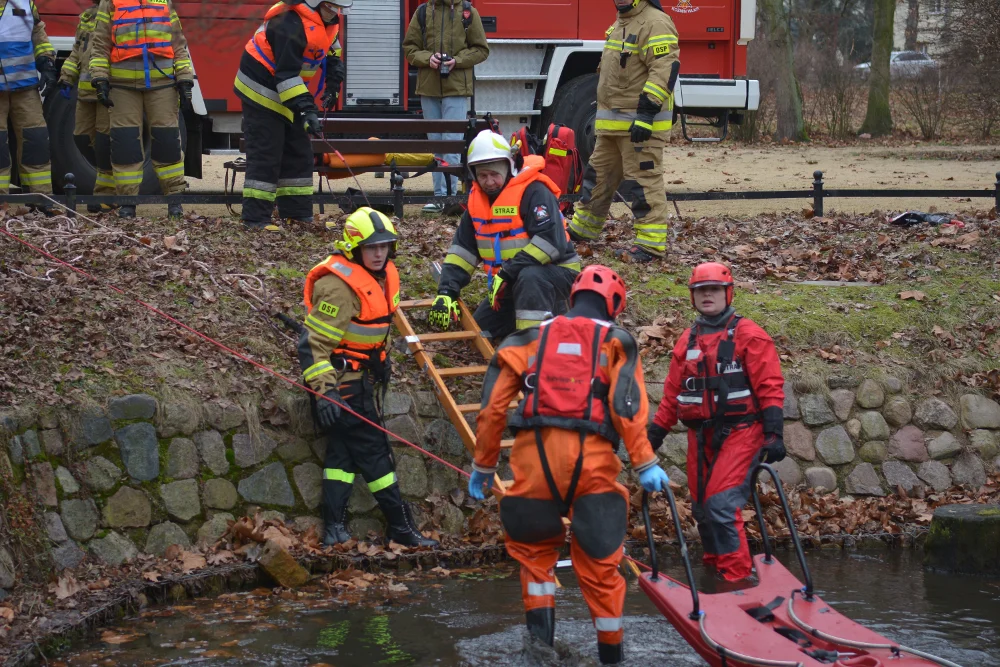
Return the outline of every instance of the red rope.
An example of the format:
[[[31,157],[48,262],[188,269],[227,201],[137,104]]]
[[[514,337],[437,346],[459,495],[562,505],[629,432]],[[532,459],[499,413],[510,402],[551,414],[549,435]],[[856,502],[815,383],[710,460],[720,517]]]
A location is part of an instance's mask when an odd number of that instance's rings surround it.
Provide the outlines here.
[[[311,389],[246,356],[186,324],[109,282],[103,282],[94,276],[7,231],[0,226],[0,233],[28,247],[51,260],[62,265],[94,282],[134,301],[150,311],[236,357],[273,376],[293,386],[312,394],[316,397],[338,405],[344,410],[384,433],[417,450],[430,458],[451,468],[466,477],[471,477],[469,473],[413,443],[402,438],[354,411],[349,407]]]

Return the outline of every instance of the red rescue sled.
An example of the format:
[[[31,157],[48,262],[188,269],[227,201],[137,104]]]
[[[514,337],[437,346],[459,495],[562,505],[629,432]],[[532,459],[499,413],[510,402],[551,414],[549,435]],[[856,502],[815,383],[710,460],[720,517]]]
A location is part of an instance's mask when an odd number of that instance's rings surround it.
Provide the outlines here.
[[[956,663],[899,645],[840,614],[814,594],[811,578],[794,526],[793,518],[776,473],[768,464],[760,463],[754,471],[752,493],[765,553],[753,558],[760,584],[752,588],[715,594],[698,594],[672,492],[668,488],[667,495],[679,540],[689,586],[659,573],[653,544],[647,493],[643,493],[643,511],[653,568],[640,576],[638,585],[701,657],[714,667],[770,666],[775,667],[924,667],[934,666],[959,667]],[[792,539],[806,582],[805,586],[773,557],[771,544],[765,528],[756,483],[761,471],[767,471],[775,482],[788,525],[792,527]]]

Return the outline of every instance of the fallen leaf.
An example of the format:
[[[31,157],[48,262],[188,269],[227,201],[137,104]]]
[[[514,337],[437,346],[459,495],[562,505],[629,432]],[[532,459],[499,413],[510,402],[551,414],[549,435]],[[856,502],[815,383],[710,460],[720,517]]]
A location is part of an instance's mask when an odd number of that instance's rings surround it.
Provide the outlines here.
[[[926,298],[926,294],[920,291],[914,290],[909,290],[898,293],[898,297],[903,300],[909,300],[922,301]]]
[[[142,577],[147,581],[154,582],[158,582],[161,578],[161,574],[156,571],[147,571],[142,573]]]
[[[235,554],[231,551],[227,550],[224,550],[211,554],[207,558],[207,563],[210,565],[216,565],[231,562],[235,559]]]
[[[111,583],[110,579],[105,578],[100,580],[88,583],[87,586],[88,590],[94,591],[103,590],[110,587]]]
[[[183,547],[177,544],[170,544],[166,549],[164,553],[164,558],[167,560],[174,560],[178,558],[183,551]]]
[[[0,607],[0,619],[2,619],[9,623],[12,623],[15,616],[14,610],[8,607]]]
[[[50,592],[53,592],[59,600],[67,599],[84,588],[72,575],[68,573],[60,577],[55,585],[50,586]]]
[[[205,567],[207,564],[206,558],[200,554],[191,552],[183,552],[181,555],[181,561],[182,571],[186,574],[198,569]]]
[[[101,641],[108,644],[118,645],[133,642],[145,635],[138,634],[121,634],[108,629],[101,634]]]

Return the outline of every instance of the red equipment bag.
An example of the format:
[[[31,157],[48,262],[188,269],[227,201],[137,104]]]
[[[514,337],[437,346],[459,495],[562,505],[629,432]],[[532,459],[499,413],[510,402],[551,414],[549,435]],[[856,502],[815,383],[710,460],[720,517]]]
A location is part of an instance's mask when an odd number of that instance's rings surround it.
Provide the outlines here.
[[[542,172],[556,183],[564,194],[572,194],[578,192],[581,186],[583,169],[581,159],[576,144],[574,131],[566,126],[550,123],[543,147],[543,154],[545,161],[545,167]]]

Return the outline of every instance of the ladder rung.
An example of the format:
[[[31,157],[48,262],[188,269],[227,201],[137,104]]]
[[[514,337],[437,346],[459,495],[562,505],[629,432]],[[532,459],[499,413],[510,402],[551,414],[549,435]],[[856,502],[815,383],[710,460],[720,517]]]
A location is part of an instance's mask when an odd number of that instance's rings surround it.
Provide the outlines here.
[[[440,377],[453,377],[482,374],[485,374],[488,368],[486,365],[477,365],[475,366],[469,366],[449,368],[437,368],[436,370]]]
[[[422,342],[448,341],[455,340],[466,340],[476,338],[479,334],[473,331],[466,331],[461,331],[445,332],[422,334],[418,335],[418,339]]]
[[[481,408],[481,403],[470,403],[468,404],[461,404],[457,405],[458,410],[462,413],[466,413],[479,411]],[[508,406],[508,410],[516,409],[518,405],[518,401],[511,401]]]
[[[501,441],[501,448],[504,449],[509,449],[513,447],[514,443],[514,439],[506,439]]]
[[[420,299],[416,300],[411,300],[401,301],[398,306],[398,308],[403,309],[425,307],[429,307],[433,304],[433,299]]]

